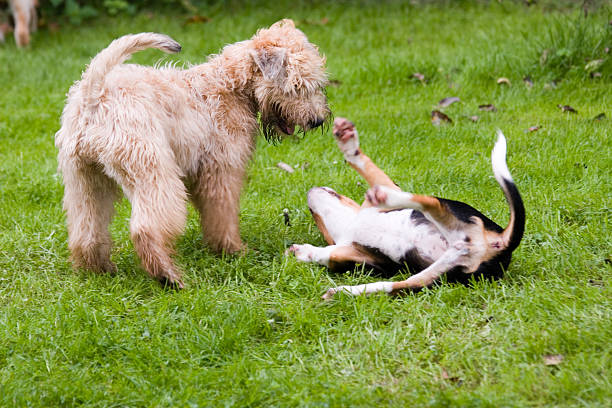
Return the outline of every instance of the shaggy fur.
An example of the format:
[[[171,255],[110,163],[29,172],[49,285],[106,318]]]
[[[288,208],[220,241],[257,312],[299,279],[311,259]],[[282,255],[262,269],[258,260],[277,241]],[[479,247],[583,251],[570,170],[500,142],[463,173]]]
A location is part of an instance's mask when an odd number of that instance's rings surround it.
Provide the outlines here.
[[[59,166],[65,185],[64,206],[67,216],[70,248],[74,265],[107,272],[116,269],[110,260],[111,240],[108,230],[119,185],[132,204],[130,229],[135,248],[147,272],[160,281],[182,287],[181,274],[171,259],[174,239],[182,232],[186,219],[186,199],[190,198],[200,213],[205,241],[216,251],[236,252],[243,248],[239,232],[239,199],[247,163],[252,154],[259,129],[258,116],[265,135],[272,137],[280,133],[293,134],[297,125],[304,131],[321,126],[329,115],[324,89],[327,81],[322,57],[301,31],[289,20],[281,20],[267,29],[260,30],[249,40],[226,46],[219,55],[211,56],[208,62],[185,70],[168,67],[159,69],[135,65],[120,65],[134,52],[148,48],[156,48],[169,53],[179,52],[180,45],[164,34],[144,33],[120,37],[94,58],[80,81],[71,86],[62,116],[62,125],[56,136]]]

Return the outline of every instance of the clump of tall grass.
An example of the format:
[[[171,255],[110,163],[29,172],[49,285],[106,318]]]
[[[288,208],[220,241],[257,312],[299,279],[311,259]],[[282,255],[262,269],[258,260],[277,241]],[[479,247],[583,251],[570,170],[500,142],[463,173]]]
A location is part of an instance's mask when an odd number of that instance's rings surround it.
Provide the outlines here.
[[[604,19],[602,15],[587,15],[580,13],[572,17],[561,16],[554,20],[545,34],[539,41],[534,42],[532,60],[532,65],[528,68],[530,75],[553,80],[558,79],[571,75],[586,77],[600,77],[608,79],[612,79],[612,22],[609,15]]]

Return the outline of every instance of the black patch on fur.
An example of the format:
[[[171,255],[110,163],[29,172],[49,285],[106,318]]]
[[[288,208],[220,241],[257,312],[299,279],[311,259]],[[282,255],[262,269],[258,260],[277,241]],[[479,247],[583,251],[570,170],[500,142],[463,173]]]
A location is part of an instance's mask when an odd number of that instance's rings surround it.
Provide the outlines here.
[[[472,224],[474,223],[471,217],[478,217],[483,221],[484,227],[488,230],[500,233],[504,230],[501,227],[477,210],[469,205],[459,201],[450,200],[436,197],[457,219],[467,224]]]
[[[417,210],[413,210],[413,211],[410,216],[411,219],[415,226],[430,224],[432,223],[427,219],[423,213]]]
[[[515,184],[511,181],[504,178],[503,181],[508,194],[508,200],[512,211],[514,211],[515,219],[508,245],[508,249],[512,251],[520,244],[524,233],[526,214],[523,202],[519,192]]]

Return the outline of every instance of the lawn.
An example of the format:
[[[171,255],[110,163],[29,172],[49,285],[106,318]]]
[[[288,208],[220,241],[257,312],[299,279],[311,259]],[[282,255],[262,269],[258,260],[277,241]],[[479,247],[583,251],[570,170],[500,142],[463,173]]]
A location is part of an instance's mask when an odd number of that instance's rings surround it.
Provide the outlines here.
[[[307,3],[280,1],[268,7],[213,7],[201,11],[210,22],[187,24],[185,14],[144,13],[135,17],[100,18],[81,25],[37,32],[30,50],[17,50],[10,37],[0,50],[0,406],[196,407],[201,406],[351,406],[604,407],[612,405],[612,260],[611,224],[612,64],[612,9],[604,7],[585,15],[578,9],[492,2],[458,2],[454,5]],[[420,293],[397,298],[381,295],[320,301],[320,296],[330,285],[366,283],[380,279],[362,268],[339,274],[282,255],[291,243],[325,244],[308,211],[305,194],[311,187],[326,185],[360,201],[366,185],[343,161],[329,130],[270,144],[260,137],[241,200],[241,234],[251,250],[244,256],[217,256],[203,246],[197,213],[191,207],[185,233],[177,243],[177,261],[184,271],[185,290],[165,290],[142,271],[128,236],[129,202],[120,202],[111,228],[118,274],[110,277],[70,268],[54,137],[67,91],[92,57],[113,39],[129,32],[156,31],[169,34],[184,46],[180,54],[169,56],[153,50],[137,54],[132,63],[199,63],[226,44],[250,37],[257,29],[285,17],[292,18],[326,56],[331,82],[327,95],[334,114],[352,119],[360,131],[362,148],[405,190],[469,202],[502,226],[508,221],[508,208],[491,172],[490,155],[496,129],[502,129],[508,140],[508,164],[527,208],[526,234],[503,281],[475,283],[470,287],[442,284]],[[429,115],[436,108],[454,121],[434,127]],[[445,108],[436,107],[440,99],[456,95],[461,101]],[[290,174],[275,167],[280,160],[297,168]],[[480,111],[483,104],[494,104],[496,111]],[[284,225],[284,208],[289,214],[292,225]],[[557,105],[572,107],[577,113],[563,112]]]

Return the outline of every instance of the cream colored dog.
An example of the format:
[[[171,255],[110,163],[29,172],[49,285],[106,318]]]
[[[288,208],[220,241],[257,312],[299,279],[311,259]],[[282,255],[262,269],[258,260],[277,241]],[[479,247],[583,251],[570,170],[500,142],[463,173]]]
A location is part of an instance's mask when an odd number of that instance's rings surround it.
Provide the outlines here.
[[[30,33],[36,31],[38,22],[37,18],[36,9],[38,2],[37,0],[9,0],[11,10],[15,24],[14,31],[15,40],[18,47],[23,47],[29,45],[30,41]],[[3,41],[3,33],[6,29],[0,26],[0,41]],[[6,31],[10,30],[7,26]]]
[[[260,30],[249,40],[229,45],[207,62],[184,70],[168,67],[159,69],[135,65],[121,65],[133,52],[154,47],[171,54],[180,51],[181,45],[163,34],[145,33],[120,37],[95,57],[79,81],[71,87],[56,138],[59,166],[65,183],[64,206],[67,216],[70,249],[74,265],[104,272],[114,271],[116,266],[110,261],[111,238],[108,230],[120,186],[132,205],[130,225],[131,238],[146,271],[153,277],[167,284],[182,287],[181,274],[171,259],[174,240],[182,232],[186,219],[186,199],[190,198],[200,213],[205,240],[216,251],[236,252],[243,248],[239,232],[239,199],[247,163],[252,154],[259,129],[258,116],[267,139],[281,133],[293,134],[297,125],[304,131],[321,126],[329,115],[324,89],[327,82],[323,58],[291,20],[281,20],[267,29]]]

